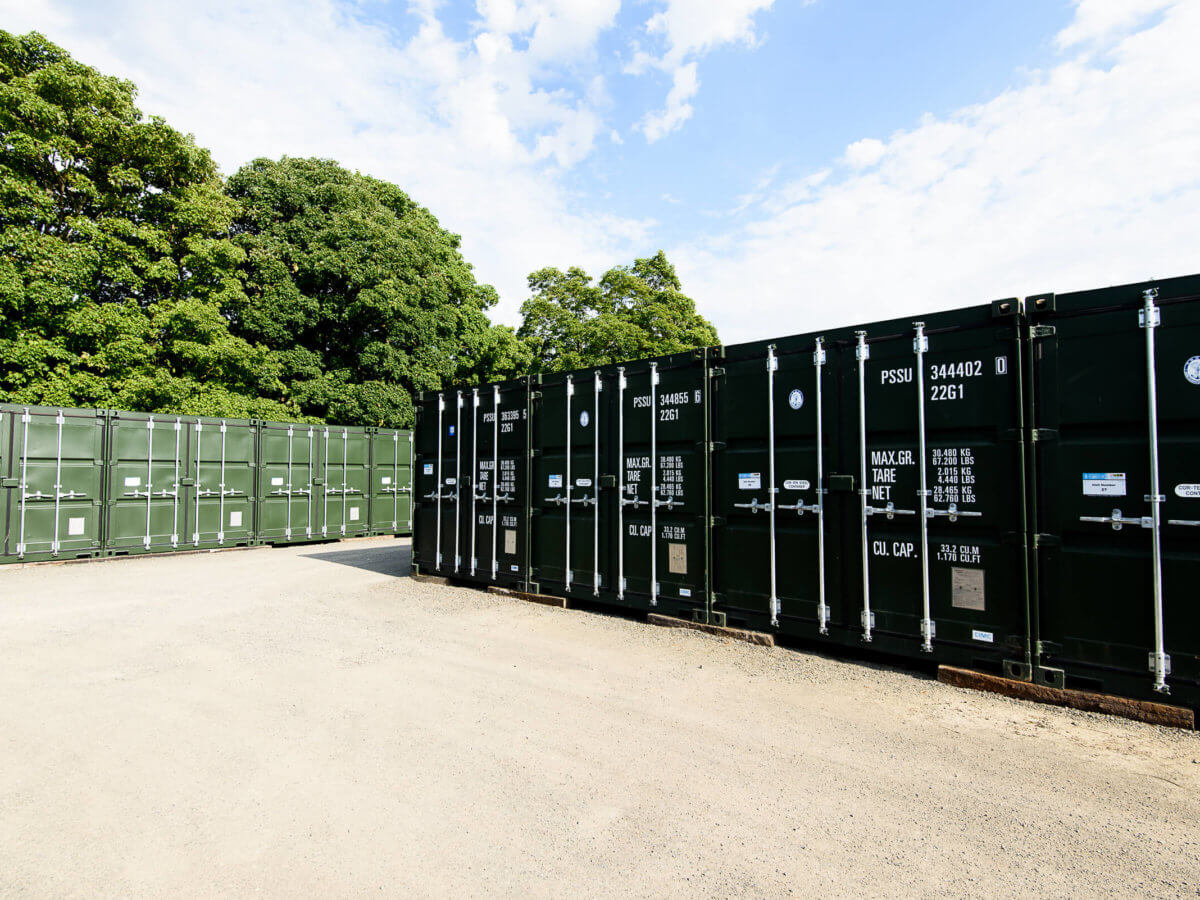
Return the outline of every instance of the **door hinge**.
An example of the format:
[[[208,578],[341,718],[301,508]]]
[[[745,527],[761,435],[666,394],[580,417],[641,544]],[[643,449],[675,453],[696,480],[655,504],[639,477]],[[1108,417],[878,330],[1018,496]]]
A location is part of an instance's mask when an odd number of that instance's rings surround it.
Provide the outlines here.
[[[726,518],[722,516],[710,516],[709,523],[710,527],[720,527],[727,524]]]
[[[721,367],[714,367],[709,369],[709,378],[717,378],[725,376],[726,372],[725,368]]]
[[[1042,428],[1031,429],[1030,440],[1035,443],[1058,439],[1058,433],[1056,429]]]
[[[1030,337],[1034,339],[1052,337],[1056,334],[1056,330],[1055,326],[1049,325],[1034,325],[1030,327]]]

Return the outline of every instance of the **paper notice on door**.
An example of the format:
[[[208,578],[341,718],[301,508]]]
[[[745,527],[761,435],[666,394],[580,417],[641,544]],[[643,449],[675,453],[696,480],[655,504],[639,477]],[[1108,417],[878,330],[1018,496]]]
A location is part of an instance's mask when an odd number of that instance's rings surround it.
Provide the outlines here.
[[[984,570],[951,567],[952,591],[952,606],[956,608],[985,611]]]
[[[136,487],[140,486],[141,482],[140,477],[125,477],[124,480],[124,486],[129,487]]]
[[[1089,473],[1085,472],[1082,476],[1082,491],[1085,496],[1126,496],[1126,473]]]
[[[761,489],[762,483],[761,473],[739,473],[738,478],[738,486],[740,490],[756,490]]]
[[[82,536],[85,532],[85,523],[86,521],[84,517],[70,517],[68,520],[68,536]]]
[[[381,480],[382,485],[390,485],[392,480],[390,476],[383,476]]]
[[[684,543],[668,543],[668,566],[670,574],[687,574],[687,545]]]
[[[360,516],[359,507],[355,506],[349,507],[349,521],[358,521]]]
[[[563,488],[563,474],[550,474],[548,477],[548,488]]]
[[[506,529],[504,539],[504,553],[508,555],[515,555],[517,552],[517,531],[514,529]]]
[[[285,480],[281,477],[271,477],[271,486],[282,486]]]
[[[231,528],[234,527],[240,527],[242,524],[242,511],[231,511],[229,524]]]

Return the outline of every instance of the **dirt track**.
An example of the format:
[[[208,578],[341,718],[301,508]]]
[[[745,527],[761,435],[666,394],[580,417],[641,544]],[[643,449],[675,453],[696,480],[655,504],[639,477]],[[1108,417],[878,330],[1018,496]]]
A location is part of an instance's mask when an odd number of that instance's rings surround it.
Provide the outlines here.
[[[1194,895],[1200,891],[1200,739],[1198,735],[962,691],[916,675],[739,643],[410,580],[406,542],[381,541],[0,571],[0,894],[28,895],[412,895],[746,895],[777,894]]]

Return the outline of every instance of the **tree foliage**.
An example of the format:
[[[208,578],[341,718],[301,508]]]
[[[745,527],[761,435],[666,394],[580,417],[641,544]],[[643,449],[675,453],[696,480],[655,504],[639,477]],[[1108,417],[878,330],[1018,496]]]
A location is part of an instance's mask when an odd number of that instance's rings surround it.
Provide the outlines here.
[[[718,343],[716,328],[696,312],[694,301],[682,293],[676,271],[661,250],[654,257],[636,259],[632,266],[612,268],[596,281],[578,266],[564,272],[548,267],[529,275],[528,282],[532,295],[521,307],[523,322],[517,333],[532,355],[532,370],[545,372],[569,370],[675,353]]]
[[[234,332],[271,350],[278,362],[287,392],[306,414],[337,423],[363,423],[396,426],[412,421],[412,392],[509,370],[522,364],[521,350],[511,329],[493,328],[485,312],[497,299],[491,286],[479,285],[459,249],[460,238],[442,229],[435,217],[394,185],[347,170],[328,160],[285,158],[277,162],[260,158],[231,176],[227,189],[241,209],[234,222],[235,243],[246,254],[246,299],[234,315]]]
[[[283,398],[278,365],[267,350],[232,334],[224,311],[246,303],[238,274],[245,254],[227,235],[236,207],[225,194],[210,154],[156,117],[147,118],[135,107],[135,86],[84,66],[37,33],[19,37],[0,31],[0,397],[17,402],[280,418],[296,412]]]

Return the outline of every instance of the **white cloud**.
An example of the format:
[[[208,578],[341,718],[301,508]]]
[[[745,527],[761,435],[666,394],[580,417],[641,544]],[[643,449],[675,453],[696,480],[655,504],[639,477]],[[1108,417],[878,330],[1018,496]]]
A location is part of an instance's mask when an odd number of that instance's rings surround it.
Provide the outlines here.
[[[753,44],[757,38],[754,25],[754,14],[772,7],[774,0],[665,0],[665,7],[647,20],[645,30],[649,35],[661,38],[665,48],[660,57],[653,56],[635,43],[633,56],[624,69],[628,74],[640,74],[655,68],[672,73],[672,84],[664,109],[646,114],[639,126],[649,143],[654,143],[680,127],[692,116],[693,108],[688,101],[694,97],[699,87],[696,59],[719,45],[730,43]]]
[[[343,0],[211,0],[205,4],[162,3],[157,0],[0,0],[0,19],[8,31],[42,30],[84,62],[133,80],[140,88],[139,105],[198,137],[228,173],[256,156],[322,156],[396,183],[436,213],[445,227],[463,235],[464,251],[481,280],[495,284],[503,297],[495,318],[516,322],[528,272],[548,264],[602,267],[641,251],[650,223],[578,212],[563,172],[591,153],[598,138],[607,133],[601,109],[610,103],[602,81],[583,65],[603,31],[613,24],[620,0],[479,0],[479,20],[466,40],[452,39],[441,24],[437,0],[410,0],[405,36],[363,17],[373,5]]]
[[[885,144],[877,139],[867,138],[854,142],[848,146],[845,153],[845,160],[848,165],[856,169],[868,168],[877,164],[883,158],[887,149]]]
[[[1101,41],[1136,25],[1147,17],[1171,5],[1172,0],[1074,0],[1077,9],[1073,22],[1056,36],[1056,44],[1061,48],[1068,48],[1084,43]]]
[[[1100,62],[1085,48],[994,99],[941,118],[930,117],[865,152],[861,141],[847,149],[847,162],[880,156],[873,168],[824,170],[762,193],[736,229],[668,249],[685,284],[728,342],[813,330],[1051,290],[1064,291],[1196,271],[1200,266],[1196,237],[1200,230],[1200,63],[1200,2],[1181,0],[1165,6],[1161,19],[1105,17],[1101,6],[1084,0],[1063,41],[1074,46],[1086,35],[1106,35],[1111,44]]]

